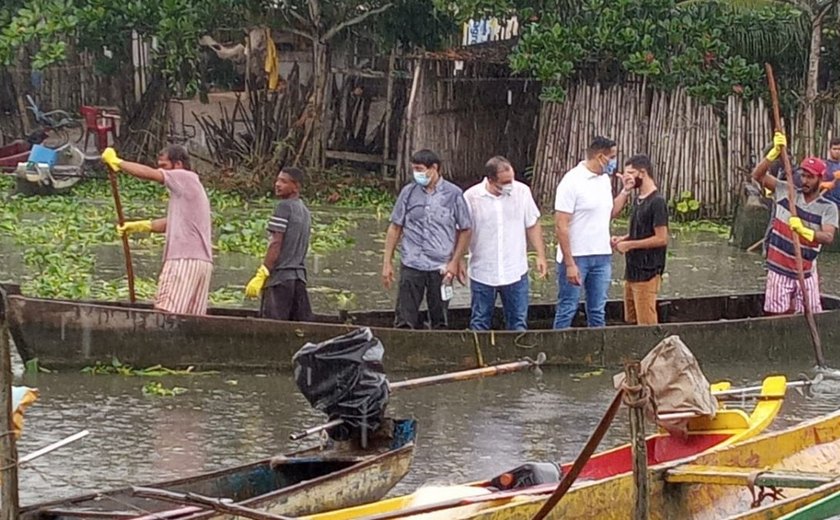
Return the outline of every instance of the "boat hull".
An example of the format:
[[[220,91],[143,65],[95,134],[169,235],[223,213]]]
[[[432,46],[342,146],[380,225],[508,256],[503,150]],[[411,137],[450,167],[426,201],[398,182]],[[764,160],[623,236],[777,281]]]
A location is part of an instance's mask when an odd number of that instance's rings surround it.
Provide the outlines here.
[[[216,498],[227,498],[245,507],[274,514],[298,516],[375,501],[380,499],[407,474],[413,461],[415,425],[413,420],[397,421],[395,439],[390,441],[392,449],[374,450],[367,454],[356,449],[328,451],[310,450],[192,477],[142,486],[184,494],[193,493]],[[135,498],[128,488],[28,506],[21,510],[20,520],[66,520],[98,517],[146,519],[145,515],[154,514],[156,519],[203,520],[229,518],[223,514],[151,499]]]
[[[761,506],[752,508],[753,496],[746,485],[728,485],[721,482],[677,483],[668,481],[668,472],[686,464],[708,467],[713,475],[715,468],[735,468],[757,473],[768,470],[794,473],[798,471],[818,472],[829,478],[840,476],[840,412],[784,430],[764,435],[726,448],[714,450],[680,462],[663,465],[650,470],[650,519],[706,519],[755,520],[774,519],[794,511],[840,490],[840,482],[835,481],[813,489],[784,489],[786,498],[776,501],[764,500]],[[631,519],[633,514],[634,490],[632,475],[623,475],[595,483],[588,483],[572,489],[546,518],[555,520],[582,517],[612,519]],[[481,511],[455,510],[447,511],[449,519],[494,520],[508,520],[531,517],[540,509],[547,495],[539,497],[519,497],[506,504],[499,504]]]
[[[720,363],[752,361],[783,362],[808,362],[814,353],[802,339],[808,335],[807,323],[798,316],[761,317],[762,294],[664,300],[658,302],[663,323],[655,326],[612,325],[599,329],[577,328],[556,331],[548,329],[554,314],[554,305],[534,305],[528,315],[534,329],[526,332],[475,332],[466,330],[470,309],[452,309],[452,331],[416,331],[391,328],[393,313],[376,311],[349,314],[343,324],[338,316],[321,316],[313,323],[284,322],[257,318],[253,311],[241,309],[212,309],[209,316],[189,316],[165,314],[140,305],[89,303],[31,298],[18,294],[15,286],[6,286],[9,327],[16,346],[24,362],[37,359],[40,365],[53,369],[75,369],[116,360],[135,367],[161,365],[173,368],[192,366],[199,369],[289,371],[293,354],[306,342],[319,342],[350,331],[360,325],[370,326],[386,347],[388,371],[451,370],[512,361],[544,351],[547,365],[566,366],[618,366],[628,356],[642,357],[646,350],[668,336],[677,333],[699,359],[714,359]],[[825,337],[840,335],[840,298],[823,296],[826,312],[815,316],[820,330]],[[623,305],[618,301],[610,301],[607,310],[611,324],[620,323]],[[828,352],[829,363],[837,353]]]
[[[648,461],[650,465],[660,465],[713,449],[731,445],[758,435],[772,422],[780,410],[786,391],[786,378],[782,376],[770,376],[763,381],[760,397],[751,414],[747,415],[743,410],[726,408],[718,410],[714,418],[696,418],[689,421],[687,438],[679,438],[664,434],[653,435],[647,439]],[[488,481],[435,490],[434,496],[428,497],[420,493],[386,499],[382,501],[337,511],[332,511],[309,517],[305,520],[347,520],[372,517],[378,515],[403,518],[412,508],[421,507],[415,499],[423,503],[430,497],[433,501],[424,505],[436,504],[442,508],[431,517],[436,520],[453,518],[512,502],[518,506],[503,509],[501,514],[511,514],[510,518],[531,518],[519,510],[518,503],[523,500],[517,493],[523,492],[546,496],[554,490],[557,485],[552,483],[534,486],[525,489],[487,494]],[[626,444],[609,450],[594,454],[584,466],[576,485],[590,486],[584,482],[616,482],[617,478],[628,478],[628,472],[632,471],[632,456],[630,444]],[[479,502],[470,506],[443,508],[447,503],[438,496],[452,493],[459,498],[472,497],[479,500],[490,498],[487,502]],[[608,495],[599,496],[602,505],[611,503]],[[572,462],[562,465],[564,474],[570,472]],[[728,385],[713,385],[721,390],[727,389]],[[578,515],[566,518],[586,517],[582,510]],[[527,503],[521,506],[526,509],[533,504]],[[612,486],[604,486],[613,492]]]

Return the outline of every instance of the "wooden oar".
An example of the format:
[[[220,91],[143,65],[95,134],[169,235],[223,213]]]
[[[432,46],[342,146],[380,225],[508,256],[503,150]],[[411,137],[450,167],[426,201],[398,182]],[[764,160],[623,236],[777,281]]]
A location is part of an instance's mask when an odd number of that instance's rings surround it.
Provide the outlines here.
[[[563,477],[555,490],[542,507],[532,518],[532,520],[543,520],[563,497],[575,481],[606,433],[621,404],[624,391],[620,389],[615,395],[607,411],[600,421],[568,472]]]
[[[564,475],[559,484],[542,484],[519,489],[489,492],[485,494],[467,497],[451,499],[362,517],[357,520],[389,520],[408,517],[470,505],[497,501],[519,497],[552,494],[547,500],[555,500],[548,509],[553,508],[562,496],[571,486],[602,439],[621,404],[623,391],[619,390],[610,405],[607,411],[592,434],[568,473]],[[547,501],[543,508],[548,505]],[[543,512],[542,508],[538,515]]]
[[[793,241],[798,282],[802,293],[805,317],[809,328],[818,368],[827,368],[822,348],[821,341],[813,315],[804,276],[802,254],[799,235],[791,230]],[[788,195],[790,217],[797,217],[796,200],[796,193],[791,165],[787,150],[782,148],[781,155],[786,175],[786,182]],[[772,67],[768,62],[765,66],[773,108],[774,125],[777,132],[782,132],[780,109],[777,90]]]
[[[131,490],[133,495],[146,498],[181,504],[194,504],[206,509],[211,509],[219,512],[255,520],[293,520],[292,517],[277,515],[244,507],[233,502],[192,493],[183,494],[159,489],[133,486]],[[156,518],[153,513],[149,518]]]
[[[28,462],[53,451],[85,437],[89,435],[91,431],[84,430],[79,432],[35,451],[22,457],[18,461],[18,465],[22,465]]]
[[[428,376],[389,384],[390,391],[410,389],[444,383],[455,382],[500,375],[519,371],[526,368],[537,367],[545,362],[547,356],[543,353],[539,353],[536,360],[525,358],[519,361],[492,366],[432,376]],[[290,440],[298,440],[342,424],[344,420],[339,418],[328,422],[290,435]]]
[[[131,303],[136,303],[135,283],[128,234],[122,234],[122,240],[128,281],[129,297]],[[125,222],[124,214],[121,202],[116,176],[116,171],[108,165],[108,174],[117,214],[118,225],[122,226]]]

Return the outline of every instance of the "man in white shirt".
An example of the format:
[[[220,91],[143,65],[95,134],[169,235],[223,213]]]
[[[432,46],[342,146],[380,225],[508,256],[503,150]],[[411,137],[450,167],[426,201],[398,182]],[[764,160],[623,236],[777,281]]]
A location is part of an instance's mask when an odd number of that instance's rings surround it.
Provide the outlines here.
[[[471,314],[470,329],[475,330],[490,330],[497,296],[501,298],[507,330],[526,330],[529,299],[528,259],[526,237],[537,253],[536,268],[541,278],[547,275],[547,265],[541,227],[539,223],[540,213],[533,199],[530,187],[514,180],[515,174],[512,166],[506,158],[496,155],[485,164],[485,180],[467,190],[464,195],[469,209],[472,222],[469,269],[471,296]]]
[[[617,168],[617,149],[615,141],[601,136],[594,138],[587,150],[586,159],[564,175],[557,189],[555,204],[555,229],[558,245],[557,256],[558,296],[554,324],[555,330],[570,327],[578,308],[581,287],[585,288],[587,324],[591,327],[605,327],[605,306],[611,281],[611,248],[610,220],[620,213],[626,202],[634,180],[628,176],[623,177],[624,189],[613,199],[611,179]]]

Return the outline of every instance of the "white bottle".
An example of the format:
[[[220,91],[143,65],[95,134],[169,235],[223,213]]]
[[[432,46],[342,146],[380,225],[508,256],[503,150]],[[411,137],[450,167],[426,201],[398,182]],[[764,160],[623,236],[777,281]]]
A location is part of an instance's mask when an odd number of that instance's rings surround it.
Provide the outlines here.
[[[446,270],[446,266],[441,267],[440,272],[443,276],[440,289],[441,291],[441,300],[445,302],[449,301],[453,296],[453,290],[452,279],[447,275]]]

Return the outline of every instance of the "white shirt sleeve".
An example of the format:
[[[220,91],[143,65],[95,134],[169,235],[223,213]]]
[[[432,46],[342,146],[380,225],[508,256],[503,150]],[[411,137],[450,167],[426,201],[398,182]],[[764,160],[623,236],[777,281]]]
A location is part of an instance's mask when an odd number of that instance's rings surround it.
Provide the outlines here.
[[[566,213],[574,213],[576,200],[576,196],[573,182],[567,175],[562,179],[557,188],[555,202],[555,211],[558,211]]]
[[[534,201],[532,193],[529,187],[525,186],[525,209],[524,213],[525,219],[525,228],[530,228],[538,222],[540,216],[540,212],[535,202]]]

